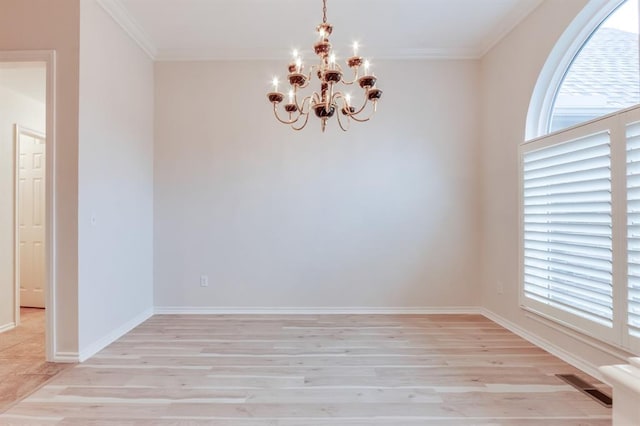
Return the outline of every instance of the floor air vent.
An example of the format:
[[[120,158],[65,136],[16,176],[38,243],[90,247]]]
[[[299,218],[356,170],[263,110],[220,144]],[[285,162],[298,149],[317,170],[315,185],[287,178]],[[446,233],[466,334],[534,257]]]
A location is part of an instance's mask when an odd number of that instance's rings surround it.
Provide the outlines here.
[[[571,374],[557,374],[556,376],[575,388],[589,396],[604,406],[610,408],[612,407],[612,398],[587,382],[575,375]]]

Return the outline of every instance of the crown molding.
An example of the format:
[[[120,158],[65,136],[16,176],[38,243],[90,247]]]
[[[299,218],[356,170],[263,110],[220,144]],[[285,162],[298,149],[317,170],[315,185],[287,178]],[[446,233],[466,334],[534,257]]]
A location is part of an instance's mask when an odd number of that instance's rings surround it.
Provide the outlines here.
[[[157,53],[157,49],[146,32],[143,29],[140,25],[131,15],[124,5],[118,0],[95,0],[130,37],[145,53],[150,59],[155,60]]]
[[[530,4],[522,3],[515,8],[485,37],[476,50],[478,54],[478,58],[482,58],[484,56],[504,38],[528,16],[543,3],[544,0],[538,0]]]
[[[120,0],[95,0],[153,61],[234,61],[257,60],[286,60],[290,57],[289,50],[256,48],[236,49],[215,48],[201,49],[186,48],[182,49],[158,49],[143,28],[130,13]],[[446,60],[475,60],[480,59],[494,47],[532,12],[541,5],[544,0],[537,0],[528,4],[521,4],[509,13],[477,46],[457,48],[403,48],[397,49],[383,48],[373,52],[372,58],[383,60],[427,60],[431,59]]]
[[[155,56],[155,60],[160,61],[233,61],[256,60],[286,60],[290,58],[290,51],[279,49],[249,48],[247,49],[159,49]],[[481,52],[474,48],[402,48],[400,49],[376,49],[370,57],[376,60],[422,60],[429,59],[452,60],[473,60],[481,58]],[[312,57],[313,53],[302,51],[303,56]]]

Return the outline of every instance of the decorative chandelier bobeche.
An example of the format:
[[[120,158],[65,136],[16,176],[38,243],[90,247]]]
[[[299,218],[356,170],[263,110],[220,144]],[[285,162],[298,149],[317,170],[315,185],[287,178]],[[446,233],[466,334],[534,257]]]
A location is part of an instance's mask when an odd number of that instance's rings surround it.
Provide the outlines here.
[[[358,55],[358,42],[353,43],[353,56],[347,59],[346,63],[353,71],[354,76],[352,81],[343,80],[343,69],[336,61],[329,38],[333,30],[333,26],[327,22],[327,13],[326,0],[323,0],[323,21],[316,29],[320,40],[314,44],[314,52],[320,57],[320,64],[310,66],[307,74],[304,73],[304,64],[298,52],[294,50],[293,57],[293,62],[288,65],[288,79],[290,86],[288,101],[284,106],[284,110],[288,115],[288,119],[281,118],[278,112],[278,105],[283,102],[285,95],[278,91],[279,82],[276,76],[273,80],[274,91],[267,94],[268,99],[273,105],[274,114],[277,120],[284,124],[290,125],[294,130],[301,130],[306,126],[311,110],[321,121],[321,129],[325,131],[327,120],[333,116],[339,108],[337,119],[340,128],[344,131],[348,130],[351,120],[358,122],[367,122],[377,110],[377,101],[382,97],[382,91],[375,87],[377,79],[371,71],[370,63]],[[358,108],[353,106],[350,95],[335,89],[338,83],[348,86],[357,83],[364,92],[364,100]],[[314,92],[309,95],[299,99],[299,91],[308,87],[311,82],[314,72],[320,82],[320,92]],[[362,115],[372,103],[371,111],[367,117]],[[359,76],[361,65],[364,69],[363,75]]]

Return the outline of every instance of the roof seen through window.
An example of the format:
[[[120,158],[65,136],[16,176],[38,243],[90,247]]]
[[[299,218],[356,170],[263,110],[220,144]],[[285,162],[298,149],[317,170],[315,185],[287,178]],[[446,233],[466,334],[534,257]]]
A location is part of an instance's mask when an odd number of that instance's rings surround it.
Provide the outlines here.
[[[560,130],[640,103],[640,81],[638,0],[627,0],[609,16],[585,43],[571,64],[563,79],[555,99],[550,122],[550,131]]]

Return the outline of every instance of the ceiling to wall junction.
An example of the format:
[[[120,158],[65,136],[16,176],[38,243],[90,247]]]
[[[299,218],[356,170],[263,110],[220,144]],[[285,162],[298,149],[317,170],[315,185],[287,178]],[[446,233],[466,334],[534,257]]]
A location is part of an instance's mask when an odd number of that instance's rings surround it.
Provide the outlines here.
[[[288,57],[292,49],[296,48],[311,56],[311,46],[316,39],[314,28],[322,19],[322,0],[98,0],[103,7],[133,36],[149,55],[158,60],[253,59],[278,59]],[[351,53],[349,47],[353,41],[360,41],[362,54],[374,58],[479,58],[540,4],[540,0],[328,0],[328,21],[334,25],[333,45],[339,56],[345,57]]]

